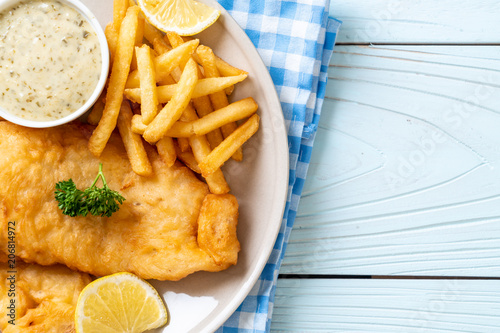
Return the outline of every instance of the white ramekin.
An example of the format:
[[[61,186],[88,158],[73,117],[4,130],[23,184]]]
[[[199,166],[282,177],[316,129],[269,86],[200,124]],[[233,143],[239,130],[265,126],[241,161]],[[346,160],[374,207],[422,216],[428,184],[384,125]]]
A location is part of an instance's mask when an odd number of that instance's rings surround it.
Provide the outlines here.
[[[17,124],[28,127],[37,128],[44,128],[58,126],[76,119],[85,114],[94,104],[104,89],[108,75],[110,63],[109,50],[106,38],[103,30],[95,15],[81,2],[78,0],[57,0],[62,3],[68,5],[76,10],[84,16],[89,22],[98,36],[101,54],[101,71],[99,80],[92,94],[86,102],[81,107],[65,117],[59,119],[47,121],[36,121],[24,119],[16,116],[10,113],[0,106],[0,117]],[[31,0],[0,0],[0,11],[10,8],[21,2]]]

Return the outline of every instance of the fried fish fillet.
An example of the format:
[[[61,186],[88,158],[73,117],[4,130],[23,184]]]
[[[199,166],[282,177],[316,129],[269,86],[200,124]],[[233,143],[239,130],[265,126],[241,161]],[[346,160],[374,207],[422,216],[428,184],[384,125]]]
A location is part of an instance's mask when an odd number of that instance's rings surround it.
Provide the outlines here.
[[[73,271],[62,265],[56,265],[47,267],[34,264],[26,264],[17,262],[14,271],[6,264],[0,264],[0,330],[4,333],[13,333],[17,332],[32,333],[41,332],[70,333],[75,332],[74,315],[77,302],[80,293],[87,284],[91,282],[91,277],[87,274]]]
[[[177,280],[197,271],[221,271],[236,263],[240,247],[236,234],[238,205],[233,195],[208,196],[208,187],[183,165],[177,164],[170,168],[165,165],[154,149],[147,149],[154,171],[154,176],[142,178],[133,172],[119,136],[114,134],[100,157],[96,158],[88,151],[87,143],[92,129],[78,122],[49,129],[37,129],[25,128],[3,121],[0,124],[0,211],[0,251],[7,252],[9,220],[15,223],[15,254],[27,262],[34,262],[42,265],[63,264],[73,269],[99,276],[125,271],[133,273],[144,279]],[[119,191],[126,199],[119,210],[110,217],[69,217],[62,214],[54,198],[55,183],[72,178],[78,188],[84,189],[90,186],[98,172],[99,161],[103,163],[103,172],[110,188]],[[199,217],[203,221],[201,229],[198,222]],[[215,242],[221,246],[209,245]]]

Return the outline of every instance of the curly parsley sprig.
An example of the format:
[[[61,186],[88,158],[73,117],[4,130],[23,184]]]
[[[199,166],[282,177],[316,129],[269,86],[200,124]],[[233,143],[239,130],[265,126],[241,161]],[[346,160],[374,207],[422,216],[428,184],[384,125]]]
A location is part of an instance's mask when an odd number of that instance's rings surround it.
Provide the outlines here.
[[[113,213],[117,211],[125,199],[119,192],[110,189],[107,184],[106,180],[102,171],[102,162],[99,165],[99,172],[91,186],[83,191],[78,189],[72,179],[59,182],[55,185],[55,198],[58,202],[58,206],[62,211],[63,214],[73,217],[78,216],[85,216],[89,213],[95,216],[105,216],[110,217]],[[102,188],[95,186],[100,178],[103,184]]]

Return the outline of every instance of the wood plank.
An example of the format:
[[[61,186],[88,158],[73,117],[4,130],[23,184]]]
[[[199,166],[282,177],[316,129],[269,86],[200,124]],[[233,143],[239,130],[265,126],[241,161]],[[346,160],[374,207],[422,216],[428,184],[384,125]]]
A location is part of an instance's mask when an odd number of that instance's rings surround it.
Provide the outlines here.
[[[433,275],[442,276],[500,276],[500,167],[500,47],[431,47],[425,46],[393,47],[338,46],[330,66],[326,97],[307,178],[281,272],[285,274]]]
[[[496,32],[500,30],[500,22],[497,15],[500,10],[500,2],[493,0],[466,0],[458,2],[451,0],[442,0],[438,1],[430,0],[411,1],[401,0],[339,0],[331,2],[330,11],[331,16],[344,21],[338,36],[338,43],[358,44],[363,43],[390,43],[394,44],[415,43],[439,43],[458,44],[469,43],[473,44],[484,43],[500,43],[500,37]]]
[[[304,279],[283,279],[278,281],[275,299],[271,332],[404,332],[408,333],[419,332],[483,332],[487,333],[500,331],[500,322],[498,318],[498,304],[500,304],[500,281],[496,280],[482,281],[472,280],[399,280],[351,279],[316,280]]]

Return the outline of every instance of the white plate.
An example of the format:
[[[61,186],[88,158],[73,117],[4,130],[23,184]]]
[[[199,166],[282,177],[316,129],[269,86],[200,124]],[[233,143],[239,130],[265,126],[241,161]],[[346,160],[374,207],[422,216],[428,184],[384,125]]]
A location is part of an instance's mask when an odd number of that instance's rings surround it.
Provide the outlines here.
[[[231,100],[235,101],[251,95],[259,105],[259,114],[261,118],[261,126],[257,134],[244,147],[244,161],[239,163],[230,161],[224,166],[224,173],[240,205],[240,216],[238,228],[238,236],[242,246],[238,264],[225,271],[215,273],[199,272],[177,282],[166,282],[152,281],[153,285],[164,295],[171,317],[169,325],[156,332],[211,332],[219,328],[241,303],[250,291],[260,275],[268,259],[278,234],[284,211],[288,186],[288,147],[286,131],[280,103],[270,76],[257,51],[245,33],[222,7],[215,1],[207,0],[206,3],[221,10],[221,16],[217,22],[198,36],[201,44],[207,45],[214,49],[215,53],[231,64],[249,72],[249,76],[244,82],[237,85]],[[103,27],[112,19],[112,0],[82,0],[94,12]]]

